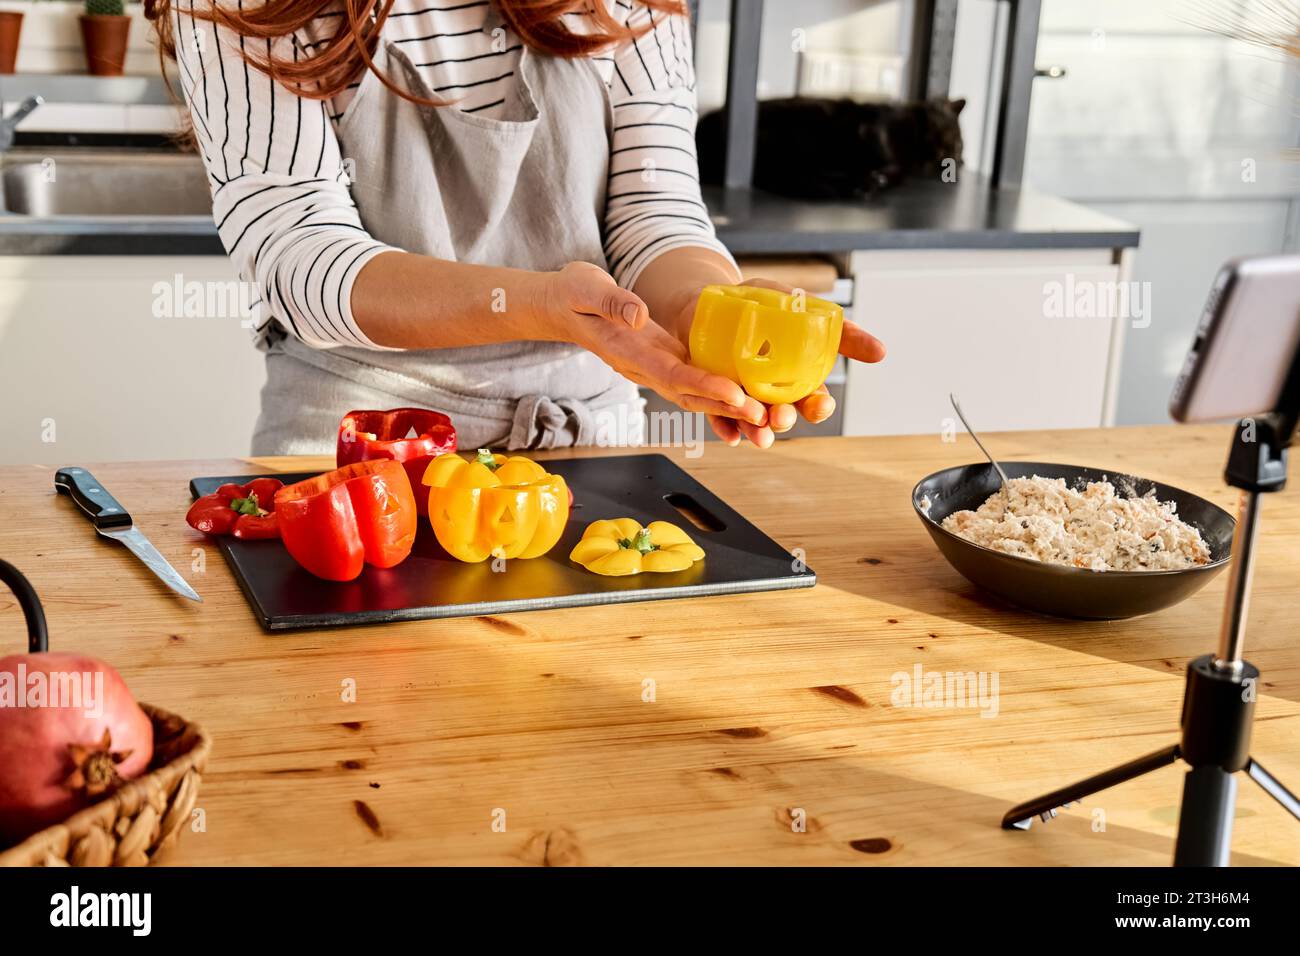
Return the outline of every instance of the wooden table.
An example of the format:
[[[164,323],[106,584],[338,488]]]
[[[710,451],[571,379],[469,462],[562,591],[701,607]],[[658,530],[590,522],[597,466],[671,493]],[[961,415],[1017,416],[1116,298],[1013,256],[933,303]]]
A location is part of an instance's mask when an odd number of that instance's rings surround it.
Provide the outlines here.
[[[51,467],[0,468],[0,554],[27,572],[45,601],[54,647],[89,652],[115,663],[140,698],[201,721],[215,739],[200,798],[207,831],[185,834],[167,862],[192,864],[1168,864],[1183,772],[1172,767],[1097,796],[1028,832],[1002,831],[999,817],[1015,802],[1175,741],[1186,659],[1213,650],[1226,575],[1177,608],[1125,623],[1067,623],[1008,609],[979,594],[942,560],[910,509],[909,490],[926,473],[979,457],[967,438],[950,445],[937,436],[798,440],[765,452],[712,445],[698,458],[667,452],[787,548],[803,548],[821,583],[807,590],[270,635],[260,630],[218,552],[183,523],[191,475],[329,466],[325,459],[138,463],[93,466],[150,537],[206,598],[202,606],[172,598],[124,548],[98,539],[68,500],[54,496]],[[1300,785],[1300,650],[1294,614],[1300,554],[1300,495],[1291,491],[1267,499],[1247,649],[1264,674],[1252,749],[1265,766],[1294,787]],[[1185,487],[1231,509],[1236,497],[1219,479],[1230,431],[1221,426],[993,435],[992,447],[1008,458],[1061,460],[1136,473]],[[1243,778],[1233,845],[1236,864],[1300,864],[1300,825]],[[891,705],[892,676],[923,670],[998,673],[1000,694],[995,718],[975,708],[931,709]],[[23,631],[16,602],[0,597],[0,634],[7,651],[20,649]],[[341,700],[346,682],[355,682],[356,702]]]

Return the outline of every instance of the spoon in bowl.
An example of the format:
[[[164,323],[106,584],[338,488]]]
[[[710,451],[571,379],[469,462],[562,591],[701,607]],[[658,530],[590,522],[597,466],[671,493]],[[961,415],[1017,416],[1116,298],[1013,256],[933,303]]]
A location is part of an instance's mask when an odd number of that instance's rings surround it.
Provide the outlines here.
[[[1002,482],[1002,491],[1006,492],[1009,480],[1002,467],[987,450],[974,430],[970,425],[963,413],[955,395],[950,392],[950,401],[959,418],[969,434],[997,472]]]

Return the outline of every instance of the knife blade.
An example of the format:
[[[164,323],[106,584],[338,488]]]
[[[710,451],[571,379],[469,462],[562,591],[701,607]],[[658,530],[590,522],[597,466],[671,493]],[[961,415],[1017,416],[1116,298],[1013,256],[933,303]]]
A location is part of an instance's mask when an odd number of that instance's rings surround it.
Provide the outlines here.
[[[134,524],[130,515],[103,485],[85,468],[67,467],[56,471],[54,482],[57,491],[70,496],[82,512],[89,517],[100,535],[123,543],[161,580],[180,595],[197,602],[202,602],[202,598],[170,564]]]

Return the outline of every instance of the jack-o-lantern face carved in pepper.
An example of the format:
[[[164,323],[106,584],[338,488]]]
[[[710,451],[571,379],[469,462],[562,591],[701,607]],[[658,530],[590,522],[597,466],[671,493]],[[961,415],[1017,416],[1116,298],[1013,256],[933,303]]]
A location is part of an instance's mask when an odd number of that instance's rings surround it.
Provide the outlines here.
[[[815,391],[830,374],[838,353],[843,324],[843,309],[837,304],[801,293],[785,293],[772,289],[744,286],[707,286],[699,296],[689,338],[690,360],[694,365],[737,382],[749,395],[765,403],[795,403]]]
[[[490,558],[534,558],[546,553],[558,542],[568,519],[570,498],[563,477],[547,473],[542,466],[522,456],[509,457],[480,450],[476,459],[467,460],[457,455],[444,455],[431,461],[424,475],[423,484],[429,488],[428,516],[439,542],[446,551],[459,560],[474,563]]]
[[[455,452],[457,448],[456,433],[449,416],[433,410],[407,407],[384,411],[368,410],[354,410],[345,415],[340,424],[336,449],[336,463],[338,467],[366,460],[391,459],[402,463],[413,489],[417,492],[429,461],[440,455]],[[416,493],[418,514],[425,514],[425,496]]]

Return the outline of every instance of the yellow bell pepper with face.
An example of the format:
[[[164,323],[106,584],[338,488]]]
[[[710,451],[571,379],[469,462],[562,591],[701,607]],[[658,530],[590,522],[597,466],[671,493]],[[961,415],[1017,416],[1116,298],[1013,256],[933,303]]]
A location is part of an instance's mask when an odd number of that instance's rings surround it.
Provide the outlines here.
[[[685,570],[704,557],[704,551],[675,525],[657,520],[644,528],[633,518],[599,520],[590,524],[570,555],[570,559],[595,573],[608,576],[623,576],[649,572],[671,572]]]
[[[689,337],[690,361],[694,365],[738,383],[750,396],[768,404],[797,402],[821,386],[835,365],[843,327],[843,309],[835,303],[800,293],[790,294],[758,287],[709,285],[699,295]]]
[[[490,557],[530,559],[546,553],[559,541],[569,516],[569,494],[563,477],[547,473],[542,466],[524,457],[497,455],[480,448],[477,457],[469,461],[453,453],[432,459],[421,482],[429,487],[428,516],[440,545],[453,556],[464,562],[480,562]]]

